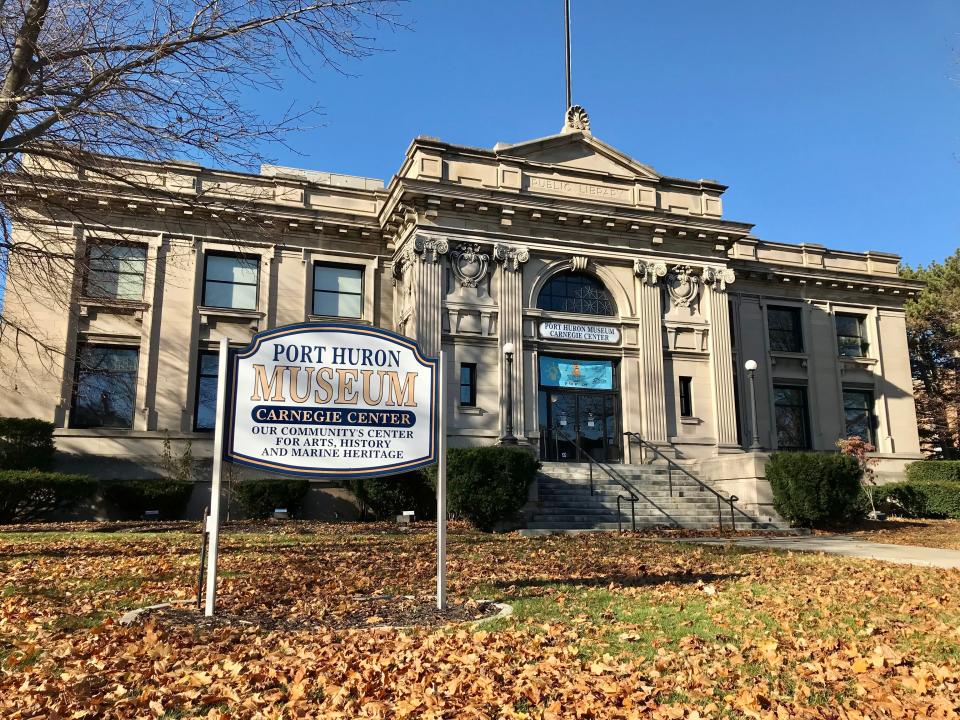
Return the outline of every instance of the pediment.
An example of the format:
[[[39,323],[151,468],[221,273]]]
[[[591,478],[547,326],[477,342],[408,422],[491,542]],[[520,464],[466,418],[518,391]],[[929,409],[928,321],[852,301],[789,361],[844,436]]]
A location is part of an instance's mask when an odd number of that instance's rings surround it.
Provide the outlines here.
[[[658,181],[661,177],[654,169],[635,160],[588,134],[583,132],[569,132],[511,145],[501,144],[494,148],[498,156],[515,158],[538,164],[550,165],[576,171],[605,174],[622,178],[633,178],[651,181]]]

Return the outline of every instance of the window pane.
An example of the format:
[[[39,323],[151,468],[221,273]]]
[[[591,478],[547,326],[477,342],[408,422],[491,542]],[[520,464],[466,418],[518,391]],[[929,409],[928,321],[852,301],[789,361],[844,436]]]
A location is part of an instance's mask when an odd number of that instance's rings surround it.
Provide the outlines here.
[[[472,405],[471,388],[469,385],[461,385],[460,390],[460,399],[459,401],[461,405]]]
[[[838,351],[841,356],[848,357],[862,357],[864,354],[864,345],[860,338],[856,336],[838,336]]]
[[[845,415],[845,437],[858,436],[866,442],[873,443],[873,394],[868,391],[844,390],[843,396]]]
[[[359,268],[348,268],[324,265],[314,265],[314,289],[358,294],[362,293],[362,280],[363,270]]]
[[[257,258],[245,258],[215,255],[208,255],[206,259],[206,279],[240,283],[256,284],[258,280],[258,269],[259,263]]]
[[[809,449],[806,397],[805,389],[796,387],[775,387],[774,392],[777,439],[779,448],[793,450]]]
[[[96,270],[92,270],[88,273],[86,291],[87,295],[94,297],[113,297],[117,296],[118,275],[112,273]]]
[[[859,318],[853,316],[837,314],[836,318],[837,335],[860,336],[860,325]]]
[[[195,417],[195,426],[197,430],[214,430],[216,411],[217,385],[217,377],[201,376],[198,381],[197,402]]]
[[[250,285],[242,285],[214,282],[207,282],[204,299],[205,306],[241,309],[256,309],[256,286]]]
[[[770,307],[767,312],[769,339],[771,351],[784,352],[802,352],[803,348],[800,316],[800,312],[795,309]]]
[[[137,349],[86,346],[80,350],[78,362],[76,388],[71,424],[77,427],[114,427],[127,428],[132,427],[135,403],[138,354]]]
[[[144,280],[142,275],[130,275],[124,274],[117,277],[116,297],[119,299],[130,300],[142,300]]]
[[[611,296],[602,283],[588,275],[577,273],[561,273],[550,279],[541,291],[538,300],[538,308],[552,311],[605,316],[616,316],[615,307]]]

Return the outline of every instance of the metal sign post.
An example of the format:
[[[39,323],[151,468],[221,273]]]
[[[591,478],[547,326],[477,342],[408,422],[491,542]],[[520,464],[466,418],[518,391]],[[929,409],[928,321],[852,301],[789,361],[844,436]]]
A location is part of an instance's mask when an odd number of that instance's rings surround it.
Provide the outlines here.
[[[207,518],[207,530],[209,535],[205,611],[206,617],[213,617],[216,595],[218,545],[219,536],[220,504],[223,445],[225,426],[225,412],[229,344],[227,338],[221,338],[219,348],[218,376],[216,406],[216,418],[214,438],[210,514]]]
[[[437,501],[437,609],[446,610],[446,560],[447,506],[446,502],[447,438],[447,406],[446,399],[447,393],[446,380],[447,376],[446,359],[446,353],[441,350],[439,354],[439,402],[438,415],[439,425],[437,489],[436,493]]]

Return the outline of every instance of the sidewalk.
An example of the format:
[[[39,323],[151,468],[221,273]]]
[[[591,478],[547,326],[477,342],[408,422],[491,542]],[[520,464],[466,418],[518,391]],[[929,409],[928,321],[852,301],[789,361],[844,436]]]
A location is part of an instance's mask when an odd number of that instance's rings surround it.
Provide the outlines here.
[[[860,538],[846,535],[826,536],[764,537],[743,537],[735,539],[719,538],[687,538],[662,541],[715,545],[732,544],[739,547],[774,549],[801,552],[820,552],[848,557],[882,560],[894,563],[943,568],[960,568],[960,551],[869,542]]]

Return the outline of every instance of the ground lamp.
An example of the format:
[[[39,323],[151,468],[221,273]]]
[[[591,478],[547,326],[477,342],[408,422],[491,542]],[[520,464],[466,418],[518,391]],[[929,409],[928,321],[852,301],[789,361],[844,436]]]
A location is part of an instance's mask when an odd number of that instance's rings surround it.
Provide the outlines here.
[[[752,425],[752,438],[749,447],[750,450],[758,450],[762,449],[759,439],[758,418],[755,385],[755,372],[758,366],[755,360],[750,359],[745,362],[744,367],[748,374],[750,390]]]
[[[512,371],[515,348],[513,342],[508,342],[503,345],[502,349],[507,366],[506,381],[507,400],[506,409],[506,420],[505,433],[500,439],[500,443],[504,445],[517,445],[517,440],[513,431],[513,392],[512,385],[513,369]]]

